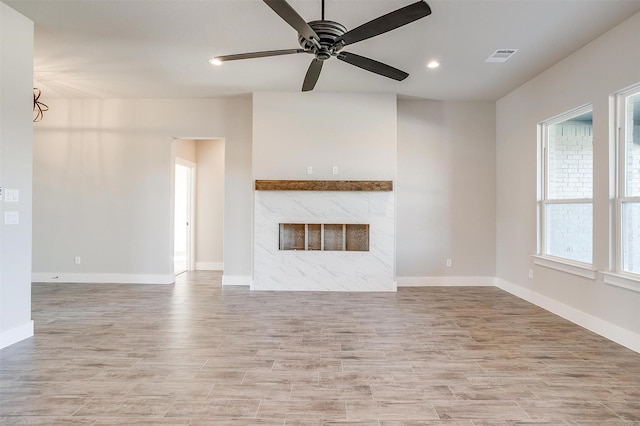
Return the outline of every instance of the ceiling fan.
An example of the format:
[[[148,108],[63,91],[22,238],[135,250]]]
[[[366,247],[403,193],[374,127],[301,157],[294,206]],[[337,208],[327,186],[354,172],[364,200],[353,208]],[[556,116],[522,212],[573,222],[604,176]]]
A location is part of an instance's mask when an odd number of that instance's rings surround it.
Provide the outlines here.
[[[307,71],[302,88],[302,92],[313,90],[318,80],[324,61],[334,56],[340,60],[368,71],[399,81],[404,80],[409,74],[403,71],[378,61],[349,52],[341,51],[345,46],[374,37],[400,27],[427,16],[431,14],[431,9],[425,1],[421,0],[374,19],[349,31],[340,23],[324,19],[324,0],[322,0],[322,20],[307,22],[284,0],[263,0],[273,11],[298,32],[298,42],[302,48],[265,51],[236,54],[214,57],[209,61],[213,64],[220,64],[226,61],[303,53],[313,54],[314,58]]]

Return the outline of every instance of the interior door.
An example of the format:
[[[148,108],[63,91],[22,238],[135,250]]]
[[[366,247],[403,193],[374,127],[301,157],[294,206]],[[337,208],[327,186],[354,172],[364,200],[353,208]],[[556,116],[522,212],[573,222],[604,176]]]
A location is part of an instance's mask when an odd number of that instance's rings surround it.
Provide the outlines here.
[[[176,275],[191,269],[192,259],[192,218],[193,196],[193,167],[183,164],[175,164],[175,200],[174,223],[174,273]]]

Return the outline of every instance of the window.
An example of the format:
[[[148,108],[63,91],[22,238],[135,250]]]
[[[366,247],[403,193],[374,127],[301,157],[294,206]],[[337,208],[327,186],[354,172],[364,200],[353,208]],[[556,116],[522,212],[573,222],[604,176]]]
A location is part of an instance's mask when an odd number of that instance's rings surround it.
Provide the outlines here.
[[[617,203],[616,201],[618,223],[617,227],[618,241],[618,271],[640,275],[640,85],[632,89],[619,94],[617,98],[618,112],[617,117],[619,162],[618,160],[618,168]]]
[[[591,106],[586,106],[541,123],[542,149],[542,173],[540,209],[540,255],[588,264],[592,264],[593,242],[592,236],[593,224],[593,152],[592,111]]]

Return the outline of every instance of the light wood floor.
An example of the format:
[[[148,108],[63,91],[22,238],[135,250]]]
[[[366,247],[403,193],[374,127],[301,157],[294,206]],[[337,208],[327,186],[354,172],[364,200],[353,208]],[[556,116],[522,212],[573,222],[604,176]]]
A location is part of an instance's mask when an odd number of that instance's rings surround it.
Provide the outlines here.
[[[123,285],[34,284],[33,289],[33,316],[36,326],[36,336],[0,351],[0,424],[93,425],[127,424],[180,425],[311,425],[348,424],[384,426],[411,425],[462,425],[565,424],[594,425],[640,424],[640,355],[626,349],[495,288],[402,288],[396,293],[372,294],[336,293],[252,293],[242,288],[221,290],[219,273],[199,272],[180,275],[175,286]]]

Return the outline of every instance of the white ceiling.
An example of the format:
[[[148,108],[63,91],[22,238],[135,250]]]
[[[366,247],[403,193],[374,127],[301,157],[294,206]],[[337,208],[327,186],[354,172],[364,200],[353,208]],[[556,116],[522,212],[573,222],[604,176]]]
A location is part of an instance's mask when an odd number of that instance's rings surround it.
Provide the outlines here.
[[[262,91],[299,91],[312,56],[303,54],[228,62],[217,68],[207,63],[211,56],[298,47],[296,32],[260,0],[2,0],[35,22],[35,44],[34,73],[37,86],[43,90],[42,101],[49,97],[157,98],[215,97]],[[330,92],[378,92],[433,99],[496,100],[640,10],[640,0],[428,0],[432,15],[383,35],[348,46],[345,50],[375,59],[411,73],[405,81],[398,82],[373,74],[332,58],[325,65],[315,90]],[[325,19],[338,21],[350,29],[379,16],[414,2],[410,0],[326,0]],[[308,21],[320,19],[321,0],[288,0],[298,13]],[[484,63],[485,59],[498,48],[520,49],[507,63]],[[426,70],[425,63],[437,58],[444,64],[438,70]]]

